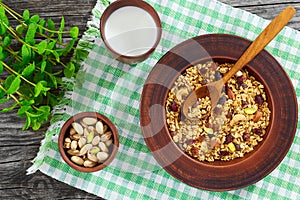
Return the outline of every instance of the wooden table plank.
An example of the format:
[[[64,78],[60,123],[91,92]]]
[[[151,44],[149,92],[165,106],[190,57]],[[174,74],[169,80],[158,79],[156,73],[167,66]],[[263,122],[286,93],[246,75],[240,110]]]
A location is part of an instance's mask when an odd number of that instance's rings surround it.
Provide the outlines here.
[[[24,119],[17,118],[16,109],[8,113],[4,113],[0,114],[0,154],[1,158],[0,163],[0,195],[1,199],[99,199],[98,197],[72,187],[66,184],[60,182],[39,172],[31,175],[25,175],[27,170],[31,165],[31,161],[36,155],[45,131],[47,129],[47,125],[37,132],[29,131],[22,131],[21,129],[24,123]],[[6,1],[2,1],[20,13],[25,9],[29,9],[31,13],[38,14],[44,18],[51,18],[58,24],[63,14],[65,17],[65,25],[67,29],[73,26],[79,26],[81,35],[85,29],[86,23],[88,20],[92,9],[97,0],[84,0],[80,1],[74,0],[17,0],[12,0]],[[282,0],[279,2],[276,0],[248,0],[244,1],[236,0],[221,0],[221,2],[243,9],[258,15],[267,19],[271,19],[277,15],[281,10],[288,5],[295,6],[298,12],[289,25],[291,27],[300,30],[300,2],[297,0]]]

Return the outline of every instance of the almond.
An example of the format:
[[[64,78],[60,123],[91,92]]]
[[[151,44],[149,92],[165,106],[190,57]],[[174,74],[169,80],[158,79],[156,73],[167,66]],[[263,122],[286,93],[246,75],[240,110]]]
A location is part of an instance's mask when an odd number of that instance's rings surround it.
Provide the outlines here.
[[[254,116],[253,121],[254,123],[255,121],[255,123],[259,121],[262,116],[262,111],[261,113],[258,109],[258,112],[257,110]]]
[[[235,100],[235,95],[231,89],[229,88],[228,87],[227,92],[228,98],[232,100]]]

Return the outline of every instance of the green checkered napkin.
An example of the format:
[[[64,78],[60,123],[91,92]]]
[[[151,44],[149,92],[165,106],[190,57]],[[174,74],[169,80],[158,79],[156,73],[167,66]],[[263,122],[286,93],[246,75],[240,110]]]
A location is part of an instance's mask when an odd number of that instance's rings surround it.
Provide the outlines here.
[[[200,190],[189,186],[175,179],[162,169],[156,162],[149,151],[144,141],[139,123],[139,106],[143,85],[149,73],[158,60],[172,47],[189,38],[208,33],[228,33],[238,35],[253,40],[268,23],[268,21],[242,10],[234,8],[214,0],[147,0],[156,10],[161,18],[163,29],[163,35],[157,50],[145,61],[134,66],[130,66],[116,61],[111,57],[102,43],[98,30],[101,14],[108,4],[105,0],[99,0],[93,10],[92,20],[87,25],[88,29],[83,36],[78,46],[91,49],[89,55],[82,63],[82,68],[76,80],[65,80],[66,87],[73,86],[72,91],[67,92],[60,105],[55,108],[51,125],[48,130],[33,165],[27,172],[32,173],[38,170],[52,177],[70,185],[107,199],[226,199],[300,199],[300,134],[298,129],[292,147],[283,161],[271,174],[255,184],[239,190],[218,193]],[[111,119],[118,128],[120,136],[120,146],[118,154],[110,166],[101,171],[92,173],[81,173],[69,167],[62,159],[58,150],[57,139],[60,128],[67,119],[72,115],[84,111],[95,111],[103,113]],[[290,28],[285,28],[266,49],[282,64],[289,75],[296,90],[298,99],[300,95],[300,33]]]

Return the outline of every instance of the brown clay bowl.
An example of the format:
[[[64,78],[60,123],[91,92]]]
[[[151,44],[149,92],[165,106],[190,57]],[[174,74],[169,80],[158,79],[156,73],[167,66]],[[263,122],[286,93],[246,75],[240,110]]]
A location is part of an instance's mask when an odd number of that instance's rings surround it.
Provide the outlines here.
[[[81,112],[69,118],[62,127],[59,136],[58,141],[58,145],[60,153],[64,161],[71,167],[76,170],[83,172],[93,172],[98,171],[104,168],[110,164],[114,158],[118,150],[119,143],[119,139],[117,130],[114,124],[105,116],[99,113],[93,112]],[[112,144],[108,147],[109,151],[109,157],[103,162],[99,163],[93,167],[85,167],[81,165],[81,166],[76,164],[70,159],[71,157],[72,156],[68,155],[67,150],[64,146],[64,142],[66,137],[70,137],[70,131],[73,122],[79,122],[86,117],[91,117],[96,118],[101,121],[108,126],[108,131],[109,129],[112,133]]]
[[[153,53],[159,42],[161,37],[162,31],[162,27],[160,19],[157,13],[153,7],[151,5],[144,1],[138,0],[119,0],[112,3],[106,8],[101,17],[100,22],[100,34],[106,47],[113,57],[122,62],[129,64],[135,64],[140,62],[146,59]],[[110,45],[108,41],[108,37],[105,34],[105,25],[108,19],[112,13],[118,9],[122,8],[127,6],[132,6],[140,8],[146,11],[153,19],[156,25],[157,29],[157,35],[156,40],[152,47],[146,52],[145,53],[134,56],[130,56],[121,54],[113,49],[111,45]]]
[[[145,141],[153,155],[160,165],[170,174],[181,181],[197,188],[214,191],[223,191],[232,190],[245,187],[259,181],[275,169],[283,159],[287,153],[293,141],[296,129],[298,113],[296,97],[292,83],[282,67],[271,54],[264,50],[245,67],[257,79],[263,83],[268,97],[268,101],[272,113],[269,126],[262,142],[251,152],[247,154],[242,158],[238,158],[231,161],[201,162],[192,158],[179,149],[172,139],[166,124],[165,107],[167,95],[174,82],[181,73],[188,67],[194,64],[200,63],[211,59],[219,63],[229,62],[234,64],[251,42],[248,40],[236,36],[223,34],[211,34],[196,37],[183,42],[172,49],[163,56],[151,71],[143,88],[140,115],[141,125]]]

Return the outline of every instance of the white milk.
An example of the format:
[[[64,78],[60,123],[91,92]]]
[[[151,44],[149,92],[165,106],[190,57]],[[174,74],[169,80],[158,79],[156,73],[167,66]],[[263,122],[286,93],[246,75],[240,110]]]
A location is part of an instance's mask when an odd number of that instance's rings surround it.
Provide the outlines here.
[[[152,48],[156,41],[157,37],[157,28],[154,20],[151,15],[144,10],[138,7],[132,6],[125,6],[113,12],[108,18],[105,25],[105,33],[107,41],[113,50],[122,55],[131,56],[136,56],[145,53]]]

